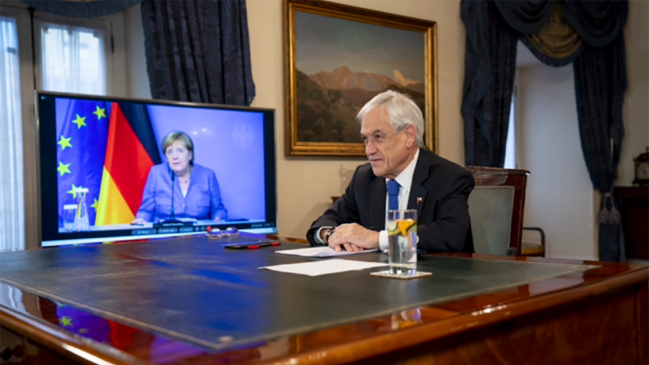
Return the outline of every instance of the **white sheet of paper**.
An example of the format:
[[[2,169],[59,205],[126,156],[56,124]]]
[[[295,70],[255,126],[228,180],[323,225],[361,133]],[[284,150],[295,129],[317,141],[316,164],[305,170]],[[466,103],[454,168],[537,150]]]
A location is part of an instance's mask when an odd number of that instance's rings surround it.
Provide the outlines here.
[[[266,269],[281,272],[297,274],[311,276],[311,277],[342,272],[361,270],[377,267],[388,266],[388,263],[379,263],[356,261],[351,260],[331,259],[332,260],[318,261],[314,261],[302,263],[278,265],[262,267],[258,269]]]
[[[334,249],[327,246],[321,247],[312,247],[299,249],[281,250],[275,251],[276,253],[281,254],[300,256],[304,257],[321,258],[359,254],[374,252],[378,251],[378,249],[365,250],[358,252],[350,252],[344,251],[338,252]]]

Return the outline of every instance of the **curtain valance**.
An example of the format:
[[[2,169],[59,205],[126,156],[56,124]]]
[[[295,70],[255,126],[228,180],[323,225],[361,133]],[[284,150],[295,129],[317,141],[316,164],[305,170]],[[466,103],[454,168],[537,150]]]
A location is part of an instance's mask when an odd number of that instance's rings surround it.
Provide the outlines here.
[[[559,67],[572,63],[582,52],[584,44],[597,48],[605,47],[615,41],[623,28],[628,17],[628,1],[590,0],[531,0],[525,1],[493,0],[508,25],[521,34],[520,39],[540,61],[550,66]]]
[[[497,0],[495,3],[506,22],[514,29],[519,32],[524,34],[537,33],[544,27],[552,15],[557,4],[557,0],[531,0],[527,1],[513,0]]]
[[[568,23],[573,27],[584,41],[589,45],[593,47],[600,48],[605,47],[615,41],[626,23],[628,16],[629,5],[628,1],[590,0],[565,0],[563,16]]]
[[[540,31],[532,34],[520,35],[520,39],[536,57],[544,63],[551,66],[558,67],[564,66],[571,63],[583,52],[584,44],[582,39],[571,25],[566,22],[562,15],[563,10],[563,6],[560,2],[555,8],[553,13],[550,19]]]
[[[132,6],[142,3],[143,0],[90,0],[82,1],[60,0],[22,0],[20,1],[34,8],[38,11],[62,16],[78,18],[91,18],[109,15],[115,13],[122,11]]]

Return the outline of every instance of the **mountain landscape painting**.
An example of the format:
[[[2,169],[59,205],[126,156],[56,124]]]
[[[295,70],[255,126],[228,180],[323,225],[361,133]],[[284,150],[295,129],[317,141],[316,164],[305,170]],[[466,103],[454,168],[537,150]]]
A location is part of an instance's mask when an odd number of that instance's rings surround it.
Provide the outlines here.
[[[408,94],[422,110],[426,116],[426,82],[427,73],[426,56],[426,32],[417,31],[303,11],[294,11],[294,64],[296,135],[298,143],[362,143],[360,136],[360,124],[355,118],[361,107],[374,96],[388,89]]]

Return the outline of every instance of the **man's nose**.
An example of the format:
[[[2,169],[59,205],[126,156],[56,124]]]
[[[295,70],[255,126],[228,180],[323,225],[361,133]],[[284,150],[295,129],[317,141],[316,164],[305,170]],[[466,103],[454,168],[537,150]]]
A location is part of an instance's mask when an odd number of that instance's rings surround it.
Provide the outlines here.
[[[368,141],[365,146],[366,155],[368,155],[368,156],[375,153],[376,151],[376,149],[373,143],[369,141]]]

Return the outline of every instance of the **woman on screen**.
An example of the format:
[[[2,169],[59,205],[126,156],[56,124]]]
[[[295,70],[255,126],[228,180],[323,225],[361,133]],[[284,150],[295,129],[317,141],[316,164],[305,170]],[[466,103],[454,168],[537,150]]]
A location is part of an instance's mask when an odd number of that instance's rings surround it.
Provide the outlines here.
[[[173,192],[175,218],[193,218],[199,220],[227,220],[227,211],[222,202],[218,183],[215,173],[210,169],[194,163],[194,146],[190,137],[183,132],[173,131],[162,140],[162,149],[168,162],[151,167],[143,193],[142,201],[133,224],[143,224],[147,222],[156,222],[169,219],[171,215],[172,196]]]

